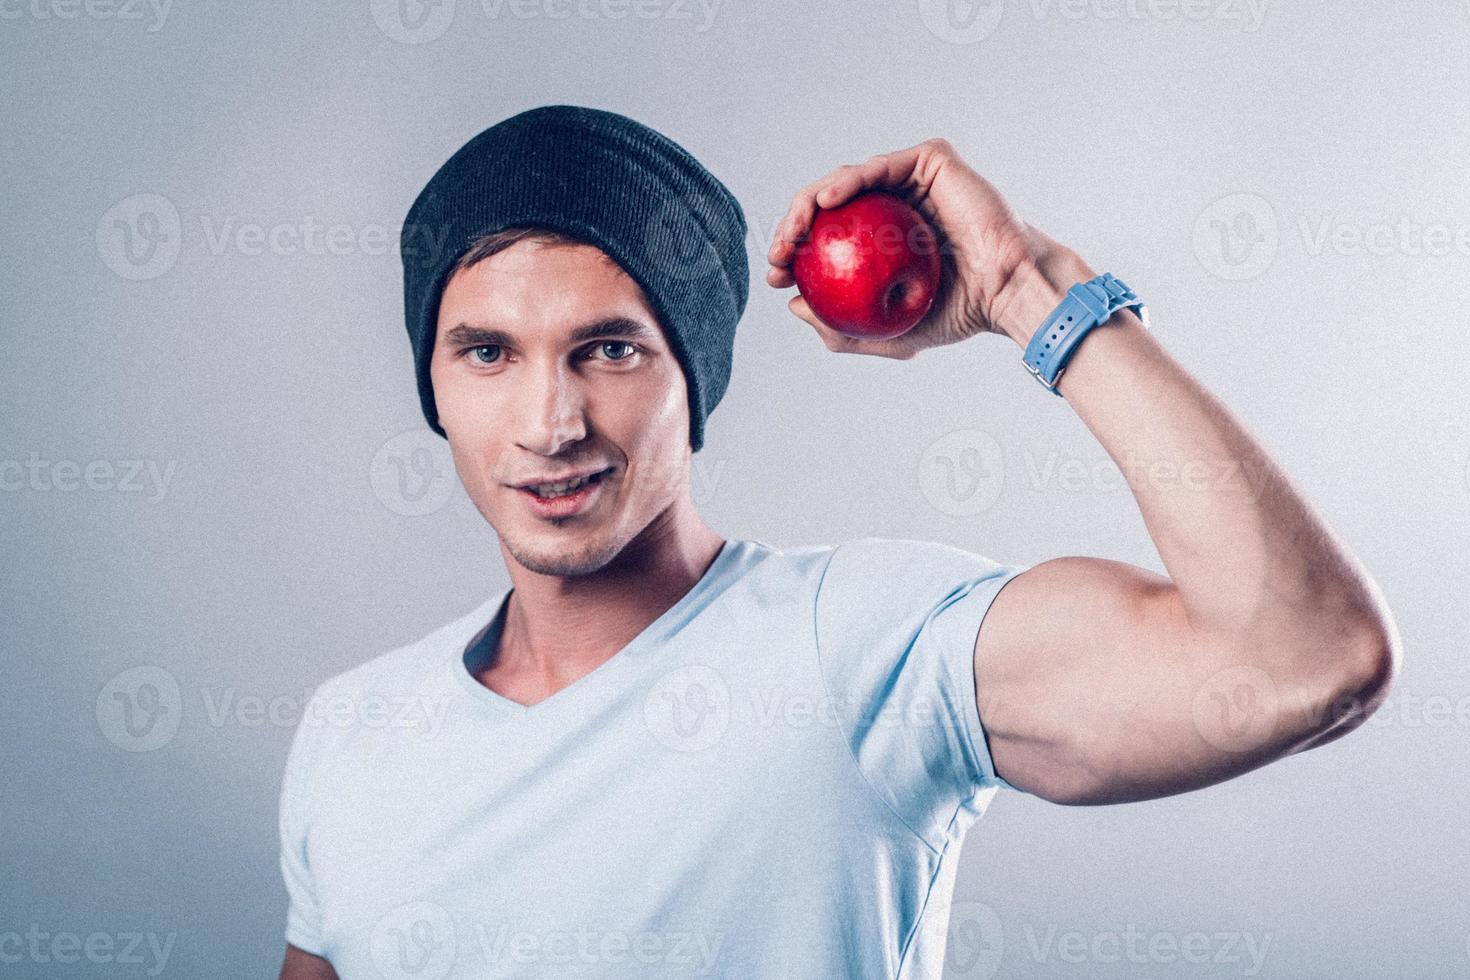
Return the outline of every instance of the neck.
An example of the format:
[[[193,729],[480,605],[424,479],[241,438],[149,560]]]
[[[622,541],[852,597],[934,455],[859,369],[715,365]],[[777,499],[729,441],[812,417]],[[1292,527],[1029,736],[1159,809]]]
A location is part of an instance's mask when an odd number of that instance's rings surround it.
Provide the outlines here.
[[[603,567],[588,574],[569,576],[544,575],[529,570],[505,555],[513,587],[491,672],[502,677],[509,675],[544,679],[550,687],[571,682],[609,659],[690,591],[712,564],[726,541],[696,515],[677,520],[663,514]]]

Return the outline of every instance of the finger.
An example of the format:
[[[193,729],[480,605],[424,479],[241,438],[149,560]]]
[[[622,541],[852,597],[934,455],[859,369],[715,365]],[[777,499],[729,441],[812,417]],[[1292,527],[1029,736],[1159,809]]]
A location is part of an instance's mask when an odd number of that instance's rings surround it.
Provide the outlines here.
[[[787,266],[793,259],[797,245],[807,233],[818,208],[835,208],[863,191],[878,187],[901,188],[912,180],[920,158],[928,144],[921,143],[895,152],[876,155],[861,164],[842,165],[805,187],[796,195],[791,206],[778,224],[774,241],[768,252],[768,261],[774,266]]]
[[[787,304],[788,308],[793,314],[813,327],[821,334],[830,330],[815,314],[811,309],[805,298],[798,293],[790,298]]]
[[[788,300],[788,309],[815,329],[825,346],[832,352],[862,354],[902,359],[913,356],[905,348],[893,341],[875,341],[851,337],[836,330],[823,323],[811,309],[805,298],[799,294]]]
[[[816,210],[815,197],[823,185],[823,181],[816,181],[804,187],[796,194],[790,207],[777,226],[774,240],[768,254],[768,261],[775,266],[786,266],[793,260],[796,246],[808,229]]]
[[[840,168],[832,173],[817,193],[815,203],[822,208],[834,208],[866,190],[877,188],[901,188],[912,177],[924,145],[920,144],[894,152],[876,155],[861,164]]]
[[[767,273],[767,281],[773,288],[786,288],[796,284],[791,270],[786,267],[772,267]]]

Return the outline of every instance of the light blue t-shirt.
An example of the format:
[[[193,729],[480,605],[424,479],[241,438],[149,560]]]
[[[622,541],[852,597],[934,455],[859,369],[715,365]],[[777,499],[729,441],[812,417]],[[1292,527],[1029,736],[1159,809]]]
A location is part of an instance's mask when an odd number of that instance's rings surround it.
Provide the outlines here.
[[[981,621],[1001,586],[1023,570],[942,544],[866,537],[838,545],[781,549],[753,540],[729,539],[697,585],[612,658],[574,683],[528,708],[479,685],[465,656],[494,645],[509,588],[427,637],[329,679],[315,694],[293,740],[280,798],[281,864],[290,899],[285,939],[330,961],[343,980],[540,977],[939,980],[951,897],[963,835],[1005,783],[994,772],[974,695],[973,651]]]

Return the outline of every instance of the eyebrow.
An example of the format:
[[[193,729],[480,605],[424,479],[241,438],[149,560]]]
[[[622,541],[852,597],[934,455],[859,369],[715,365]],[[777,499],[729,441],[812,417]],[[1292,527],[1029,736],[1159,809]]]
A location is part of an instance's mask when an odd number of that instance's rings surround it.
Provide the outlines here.
[[[575,343],[611,337],[651,337],[654,330],[646,324],[626,317],[619,316],[601,319],[576,328],[571,334],[571,341]],[[460,323],[445,333],[445,342],[455,346],[508,346],[513,344],[513,338],[508,332]]]

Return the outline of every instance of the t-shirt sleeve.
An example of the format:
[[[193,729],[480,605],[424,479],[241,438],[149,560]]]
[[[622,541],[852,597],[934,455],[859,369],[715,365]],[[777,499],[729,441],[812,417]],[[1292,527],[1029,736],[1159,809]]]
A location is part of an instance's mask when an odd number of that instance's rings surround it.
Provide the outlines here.
[[[311,775],[317,746],[315,736],[320,734],[308,720],[312,715],[308,712],[295,730],[283,777],[279,806],[280,866],[289,898],[285,934],[288,943],[314,955],[322,956],[320,910],[307,852],[308,808]]]
[[[947,545],[915,540],[868,538],[836,545],[818,586],[815,615],[818,656],[828,696],[863,777],[911,830],[941,850],[960,807],[972,804],[977,793],[1001,787],[1019,791],[996,774],[976,701],[974,651],[982,619],[1002,587],[1029,566],[1001,565],[985,557]]]

